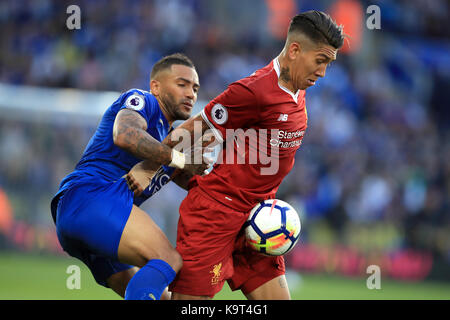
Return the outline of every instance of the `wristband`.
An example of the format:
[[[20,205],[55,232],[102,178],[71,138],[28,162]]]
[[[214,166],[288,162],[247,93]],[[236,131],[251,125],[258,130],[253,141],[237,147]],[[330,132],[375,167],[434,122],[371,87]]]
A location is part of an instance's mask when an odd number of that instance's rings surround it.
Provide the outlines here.
[[[186,161],[185,156],[184,154],[174,149],[172,149],[172,158],[171,163],[167,166],[171,167],[175,167],[181,169],[183,169]]]

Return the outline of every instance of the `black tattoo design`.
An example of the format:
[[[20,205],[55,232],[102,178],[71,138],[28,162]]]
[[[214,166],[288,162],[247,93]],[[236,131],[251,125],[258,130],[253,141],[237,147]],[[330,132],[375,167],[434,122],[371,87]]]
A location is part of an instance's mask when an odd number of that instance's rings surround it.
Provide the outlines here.
[[[280,79],[287,83],[291,82],[290,71],[288,67],[282,67],[280,73]]]
[[[128,110],[122,110],[117,116],[113,134],[115,143],[121,148],[132,154],[139,159],[147,160],[148,159],[158,164],[168,164],[171,160],[171,148],[159,142],[146,132],[147,123],[139,114],[134,111]]]

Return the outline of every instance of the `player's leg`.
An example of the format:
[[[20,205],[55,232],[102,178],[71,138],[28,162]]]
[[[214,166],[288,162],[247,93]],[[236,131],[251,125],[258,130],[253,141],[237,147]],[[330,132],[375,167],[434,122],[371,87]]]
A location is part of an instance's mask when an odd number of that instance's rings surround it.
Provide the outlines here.
[[[150,217],[148,214],[138,207],[133,205],[130,215],[122,233],[118,248],[118,259],[123,263],[139,266],[141,268],[131,279],[126,289],[125,299],[160,299],[165,289],[172,281],[182,265],[182,261],[181,257],[171,244],[163,232]]]
[[[161,296],[160,300],[171,300],[172,294],[168,289],[168,287],[166,287],[162,295]]]
[[[134,267],[129,269],[115,273],[109,277],[106,281],[107,284],[109,288],[110,288],[115,292],[122,297],[126,296],[125,295],[125,291],[128,284],[128,283],[135,274],[139,269],[140,268]]]
[[[289,290],[288,285],[286,279],[284,275],[280,275],[280,276],[268,281],[251,292],[244,295],[250,300],[289,300],[291,299]]]
[[[224,283],[233,273],[233,254],[235,239],[248,215],[231,209],[211,198],[197,187],[193,187],[189,191],[188,196],[181,202],[177,234],[177,249],[183,257],[183,266],[176,278],[169,286],[173,299],[209,299],[222,289]]]
[[[233,255],[234,275],[227,281],[232,290],[240,289],[247,298],[251,300],[290,300],[290,294],[285,275],[285,265],[283,256],[266,256],[258,253],[247,246],[243,230],[242,229],[236,240]]]
[[[86,182],[66,192],[59,202],[57,209],[56,222],[58,237],[65,251],[84,262],[90,269],[97,283],[108,287],[106,280],[115,274],[137,266],[141,268],[130,280],[141,274],[137,279],[145,277],[137,282],[144,285],[151,284],[156,291],[152,294],[155,299],[159,297],[181,267],[182,262],[180,257],[159,228],[146,213],[132,204],[133,196],[126,183],[125,179],[121,179],[116,182],[112,183],[95,180]],[[121,292],[120,286],[124,285],[125,281],[121,284],[113,284],[117,291]],[[147,276],[153,273],[157,276]]]
[[[129,269],[116,273],[110,276],[106,281],[107,285],[115,292],[123,298],[125,297],[126,288],[128,284],[131,279],[140,268],[134,267]],[[161,300],[171,300],[171,294],[168,290],[168,288],[166,288],[161,296]]]
[[[169,241],[164,233],[145,211],[133,205],[130,215],[121,236],[118,249],[118,257],[121,262],[137,266],[142,268],[150,259],[160,259],[166,261],[177,273],[182,265],[182,261],[181,257]]]

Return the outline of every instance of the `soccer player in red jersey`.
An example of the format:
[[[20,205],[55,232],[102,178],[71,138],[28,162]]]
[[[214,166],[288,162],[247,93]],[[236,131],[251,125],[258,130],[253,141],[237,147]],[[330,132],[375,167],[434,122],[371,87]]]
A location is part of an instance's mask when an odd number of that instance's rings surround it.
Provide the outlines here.
[[[263,256],[245,246],[245,239],[242,228],[251,210],[258,202],[275,197],[277,189],[294,164],[296,150],[300,147],[307,125],[307,113],[305,103],[305,90],[313,85],[320,77],[324,77],[328,64],[336,58],[337,52],[344,40],[342,29],[327,14],[317,11],[309,11],[295,16],[290,24],[285,45],[281,53],[269,64],[248,77],[231,84],[224,92],[210,102],[200,114],[188,120],[170,134],[163,142],[172,147],[178,143],[177,135],[187,130],[193,137],[195,125],[203,131],[212,131],[217,141],[223,143],[222,156],[209,175],[195,177],[189,181],[189,191],[180,208],[176,248],[183,258],[183,267],[170,286],[173,299],[207,299],[213,297],[227,280],[232,290],[241,289],[248,299],[291,299],[285,276],[284,258]]]

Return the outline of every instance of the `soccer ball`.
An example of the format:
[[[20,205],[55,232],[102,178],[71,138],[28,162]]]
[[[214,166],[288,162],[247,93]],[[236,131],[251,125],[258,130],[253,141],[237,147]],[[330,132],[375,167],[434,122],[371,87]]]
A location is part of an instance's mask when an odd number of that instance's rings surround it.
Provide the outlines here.
[[[271,256],[276,256],[283,255],[290,251],[298,241],[301,227],[299,216],[294,208],[286,202],[276,199],[262,201],[251,210],[245,230],[247,244],[253,249],[260,253]]]

